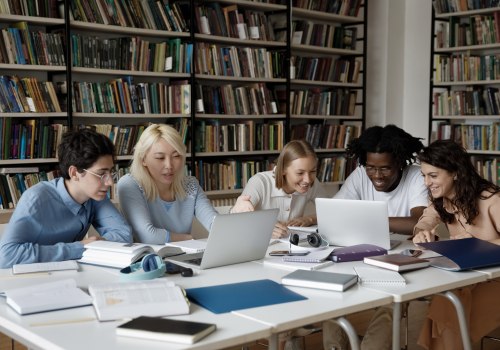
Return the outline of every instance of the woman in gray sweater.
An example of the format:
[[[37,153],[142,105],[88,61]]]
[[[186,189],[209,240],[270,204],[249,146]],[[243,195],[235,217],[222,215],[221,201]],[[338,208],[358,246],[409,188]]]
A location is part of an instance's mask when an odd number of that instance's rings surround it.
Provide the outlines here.
[[[217,213],[209,200],[206,196],[195,177],[185,175],[186,149],[178,132],[173,128],[164,124],[153,124],[144,130],[135,147],[130,172],[118,181],[118,197],[123,214],[132,227],[135,241],[152,244],[163,244],[167,242],[191,239],[190,235],[193,218],[196,217],[208,231]]]

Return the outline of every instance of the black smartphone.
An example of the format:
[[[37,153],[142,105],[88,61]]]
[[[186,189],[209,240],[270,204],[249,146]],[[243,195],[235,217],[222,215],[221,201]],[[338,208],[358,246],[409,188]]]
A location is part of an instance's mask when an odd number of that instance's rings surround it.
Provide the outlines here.
[[[310,253],[308,252],[310,251],[292,252],[288,250],[275,250],[277,251],[272,251],[268,254],[271,256],[304,256]]]
[[[183,267],[168,261],[165,261],[166,269],[166,273],[169,274],[175,274],[182,273],[180,272],[184,269]]]
[[[423,253],[422,250],[414,249],[406,249],[401,252],[404,255],[415,257],[417,257],[421,255]]]

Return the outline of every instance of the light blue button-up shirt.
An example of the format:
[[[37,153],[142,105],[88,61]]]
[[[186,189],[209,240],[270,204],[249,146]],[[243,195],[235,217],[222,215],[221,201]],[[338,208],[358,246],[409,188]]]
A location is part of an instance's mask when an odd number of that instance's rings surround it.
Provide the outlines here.
[[[21,197],[0,242],[0,268],[7,268],[19,263],[28,263],[80,259],[85,248],[80,241],[84,238],[91,224],[103,238],[110,241],[127,242],[132,242],[131,228],[108,198],[98,202],[91,198],[82,204],[77,203],[69,194],[64,184],[64,178],[59,178],[42,182],[26,190]]]

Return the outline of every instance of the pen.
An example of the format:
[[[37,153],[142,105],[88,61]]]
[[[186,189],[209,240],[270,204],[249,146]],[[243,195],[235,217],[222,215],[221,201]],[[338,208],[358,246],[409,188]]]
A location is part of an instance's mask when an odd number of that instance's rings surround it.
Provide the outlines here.
[[[87,317],[89,318],[70,319],[49,321],[45,322],[32,323],[29,325],[33,327],[42,326],[48,326],[66,324],[79,323],[84,322],[88,322],[96,320],[94,317]]]

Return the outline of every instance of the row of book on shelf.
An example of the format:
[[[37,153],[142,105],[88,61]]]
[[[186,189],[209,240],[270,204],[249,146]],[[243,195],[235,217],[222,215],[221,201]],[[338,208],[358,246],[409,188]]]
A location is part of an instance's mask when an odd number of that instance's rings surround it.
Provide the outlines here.
[[[11,64],[25,64],[38,65],[65,66],[64,44],[64,38],[61,32],[48,33],[38,30],[34,30],[24,21],[9,24],[9,27],[0,29],[0,39],[0,63]]]
[[[59,9],[59,5],[61,4],[59,0],[36,0],[38,1],[30,0],[0,0],[0,14],[8,14],[26,16],[40,17],[53,18],[59,18],[61,13]]]
[[[322,12],[347,16],[357,17],[359,10],[361,6],[362,0],[294,0],[292,3],[294,7],[302,8],[303,9]]]
[[[53,179],[58,176],[58,170],[42,171],[37,167],[24,167],[22,168],[0,168],[0,209],[10,209],[15,208],[22,194],[29,188],[42,181],[47,181]]]
[[[6,117],[0,117],[0,159],[27,159],[50,158],[57,158],[57,146],[60,142],[62,136],[68,129],[66,125],[60,124],[49,124],[40,119],[28,119],[24,120]],[[115,146],[116,155],[132,155],[133,148],[143,131],[150,123],[143,124],[132,125],[92,124],[85,125],[81,124],[76,127],[81,128],[91,128],[105,135],[110,138]],[[190,144],[188,118],[174,118],[168,122],[180,133],[184,142],[189,150]]]
[[[441,82],[476,81],[483,81],[496,80],[500,78],[500,55],[472,55],[469,53],[459,53],[461,54],[443,55],[434,55],[434,64],[435,68],[434,73],[434,81],[437,83]]]
[[[181,114],[188,115],[191,111],[191,85],[185,80],[173,80],[168,83],[161,82],[147,83],[134,83],[132,77],[128,76],[127,77],[114,79],[107,82],[73,82],[73,89],[74,93],[72,98],[73,108],[74,112],[89,113],[108,113],[141,114]]]
[[[433,115],[436,116],[463,115],[496,115],[500,114],[500,94],[498,88],[491,86],[485,88],[474,86],[469,86],[464,90],[449,90],[437,91],[433,93]]]
[[[433,3],[434,8],[437,14],[451,13],[468,11],[473,10],[477,10],[487,8],[491,8],[498,7],[499,3],[498,0],[470,0],[466,1],[460,0],[434,0]]]
[[[0,117],[0,159],[25,159],[48,158],[53,158],[57,157],[57,146],[60,142],[62,135],[68,129],[64,124],[50,124],[39,119],[32,119],[20,120],[7,117]]]
[[[54,83],[50,81],[39,81],[33,77],[28,77],[20,78],[15,75],[12,76],[0,75],[0,112],[9,113],[32,112],[62,112],[59,94],[60,85]]]
[[[116,1],[94,0],[75,0],[70,3],[70,10],[71,18],[77,21],[110,25],[158,30],[164,30],[182,32],[188,31],[188,26],[185,19],[190,17],[184,13],[188,10],[181,7],[183,3],[173,2],[165,0],[153,1]]]
[[[284,78],[284,73],[283,66],[285,62],[285,53],[280,51],[274,51],[261,47],[240,47],[201,42],[196,44],[197,55],[194,64],[196,74],[203,74],[215,76],[221,76],[255,78],[265,78],[269,79],[276,78]]]
[[[440,21],[436,30],[436,48],[448,48],[466,46],[494,44],[500,42],[500,12],[496,11],[491,14],[483,15],[475,15],[459,17],[451,17],[446,21]]]
[[[333,149],[337,148],[341,149],[346,148],[352,139],[359,137],[361,131],[361,127],[358,122],[352,122],[352,124],[333,124],[313,123],[293,125],[291,135],[292,139],[303,139],[307,141],[316,149]]]
[[[193,44],[182,42],[180,38],[173,38],[160,42],[153,42],[140,37],[127,37],[109,38],[80,34],[72,34],[71,39],[72,61],[74,67],[139,71],[158,72],[191,73],[193,50]]]
[[[302,90],[292,90],[290,93],[290,99],[291,115],[320,115],[324,116],[341,115],[354,116],[358,95],[358,90],[350,89],[335,89],[323,91],[317,88]]]
[[[215,2],[195,7],[196,33],[236,38],[243,40],[249,39],[254,40],[273,41],[277,41],[275,34],[275,27],[272,20],[273,15],[267,15],[265,12],[248,9],[240,10],[236,4],[221,7],[219,3]]]
[[[317,23],[312,21],[302,20],[295,21],[292,21],[292,44],[299,45],[309,45],[327,48],[335,48],[349,50],[356,50],[357,44],[357,29],[354,25],[353,27],[338,26],[322,23]]]
[[[357,83],[359,78],[361,65],[361,60],[351,57],[341,57],[337,58],[329,57],[312,57],[292,56],[291,61],[290,79],[308,80],[332,82],[353,83]]]
[[[266,115],[279,113],[275,91],[269,89],[265,83],[254,83],[242,86],[236,86],[232,84],[225,84],[220,86],[196,85],[196,111],[200,113],[215,114],[238,115]]]
[[[280,151],[284,144],[284,123],[281,119],[269,122],[250,120],[235,123],[221,123],[220,119],[201,119],[196,122],[196,152],[269,151]],[[67,130],[67,126],[60,124],[49,124],[40,119],[29,119],[23,120],[7,117],[0,117],[0,134],[2,138],[0,145],[0,159],[24,159],[57,158],[57,147],[63,134]],[[349,124],[300,124],[292,126],[292,139],[305,139],[318,149],[326,149],[345,148],[352,138],[358,137],[361,127],[353,122]],[[77,126],[81,128],[86,127],[91,128],[109,137],[114,143],[117,155],[131,155],[135,144],[148,123],[134,125],[90,124]],[[169,123],[178,130],[186,146],[190,150],[189,122],[188,118],[173,118]]]
[[[500,151],[500,122],[491,123],[490,121],[485,121],[484,124],[468,124],[460,123],[454,124],[444,121],[434,121],[432,124],[433,139],[451,139],[460,144],[467,150],[492,151]]]

